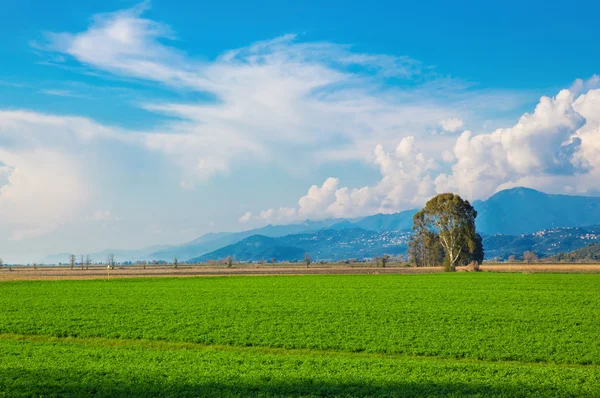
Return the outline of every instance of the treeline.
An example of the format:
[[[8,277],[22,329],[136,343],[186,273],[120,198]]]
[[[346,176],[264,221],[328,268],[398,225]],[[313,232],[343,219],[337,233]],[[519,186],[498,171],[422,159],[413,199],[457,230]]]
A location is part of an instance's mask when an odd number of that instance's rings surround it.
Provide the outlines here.
[[[555,256],[554,260],[558,262],[593,262],[600,261],[600,242],[568,253],[560,253]]]

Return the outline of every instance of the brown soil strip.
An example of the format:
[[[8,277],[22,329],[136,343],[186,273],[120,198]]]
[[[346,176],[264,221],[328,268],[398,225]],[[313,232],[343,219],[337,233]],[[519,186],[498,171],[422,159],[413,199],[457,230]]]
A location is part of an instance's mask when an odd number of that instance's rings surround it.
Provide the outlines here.
[[[110,271],[110,277],[105,267],[94,266],[86,270],[76,269],[72,270],[67,267],[39,267],[35,270],[31,267],[13,267],[12,272],[5,268],[0,271],[0,281],[45,280],[64,280],[122,278],[155,277],[227,276],[287,275],[336,275],[365,274],[419,274],[443,272],[441,267],[416,268],[395,265],[382,268],[372,266],[326,265],[312,266],[308,268],[295,265],[278,265],[276,266],[241,266],[229,268],[221,266],[181,266],[176,269],[171,266],[149,266],[145,269],[137,266],[130,266],[118,267]],[[600,273],[600,264],[534,264],[530,265],[520,264],[494,264],[482,266],[483,271],[489,272],[550,273]],[[465,271],[460,267],[458,271]]]

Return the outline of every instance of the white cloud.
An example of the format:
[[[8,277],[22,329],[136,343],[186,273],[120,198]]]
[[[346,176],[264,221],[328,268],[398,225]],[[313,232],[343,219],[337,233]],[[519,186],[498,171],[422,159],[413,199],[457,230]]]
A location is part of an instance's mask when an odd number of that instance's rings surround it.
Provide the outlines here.
[[[109,221],[118,220],[118,218],[114,217],[111,212],[110,210],[97,210],[93,215],[89,217],[89,220],[94,221]]]
[[[23,240],[48,233],[82,216],[89,197],[95,188],[87,179],[85,173],[91,166],[83,154],[87,153],[97,140],[114,140],[123,137],[119,131],[103,126],[81,117],[66,117],[49,115],[25,111],[0,111],[0,165],[0,173],[3,177],[0,181],[0,221],[11,234],[13,240]]]
[[[277,155],[287,159],[299,152],[312,153],[312,162],[358,159],[369,161],[374,144],[394,145],[402,136],[418,136],[436,126],[440,120],[452,120],[458,106],[466,112],[489,103],[490,109],[498,108],[500,103],[513,103],[518,96],[513,93],[469,92],[458,82],[438,78],[426,67],[408,57],[353,52],[351,46],[326,42],[301,42],[296,35],[290,34],[224,52],[214,60],[199,61],[167,44],[175,42],[175,34],[169,26],[143,17],[148,4],[144,3],[130,9],[95,16],[87,30],[76,33],[49,33],[46,44],[37,46],[51,52],[67,55],[91,68],[123,77],[155,82],[166,86],[210,94],[216,100],[193,103],[175,103],[157,100],[140,104],[144,109],[184,120],[160,126],[142,137],[143,145],[166,155],[182,168],[182,186],[189,187],[218,173],[226,173],[238,159],[269,161]],[[413,79],[416,75],[421,83],[400,89],[382,84],[388,77]],[[490,100],[474,101],[483,96]]]
[[[444,162],[449,163],[453,162],[456,159],[454,155],[451,151],[445,150],[442,153],[442,158]]]
[[[469,198],[477,198],[489,196],[501,186],[525,177],[533,177],[547,175],[572,175],[584,167],[573,156],[580,146],[582,141],[574,135],[585,123],[585,118],[573,109],[574,95],[568,90],[563,90],[554,98],[542,97],[533,114],[524,114],[517,124],[510,128],[499,129],[489,134],[474,135],[469,131],[464,132],[457,140],[454,149],[454,154],[457,159],[450,175],[441,174],[437,181],[439,189],[457,191]]]
[[[440,121],[439,125],[440,124],[445,131],[451,132],[455,132],[462,128],[464,124],[462,120],[457,118],[450,118]]]
[[[437,152],[444,162],[452,164],[451,173],[446,173],[436,160],[428,157],[416,149],[414,136],[402,138],[394,153],[387,153],[382,145],[376,145],[374,162],[379,166],[382,177],[377,184],[358,189],[340,188],[338,179],[329,178],[321,188],[313,186],[295,209],[285,217],[280,216],[281,212],[271,209],[262,212],[260,218],[266,221],[294,222],[300,220],[299,213],[309,214],[311,218],[350,217],[379,213],[395,212],[419,206],[436,193],[454,191],[470,199],[483,199],[500,190],[517,186],[527,186],[551,192],[584,193],[599,192],[597,184],[600,178],[600,88],[580,95],[570,90],[562,90],[553,98],[543,96],[532,114],[525,113],[514,126],[497,130],[491,133],[475,135],[470,131],[466,131],[457,138],[454,147],[454,153],[447,151]],[[592,81],[576,83],[578,89],[596,84]]]
[[[85,191],[81,189],[82,182],[73,159],[61,153],[45,149],[22,150],[10,152],[0,148],[0,161],[11,168],[7,183],[0,188],[0,220],[6,229],[11,231],[11,239],[20,240],[50,232],[59,226],[70,221],[85,199]]]
[[[246,223],[250,221],[252,217],[252,213],[250,212],[246,212],[244,215],[239,218],[239,222],[244,223]]]
[[[0,169],[0,185],[9,178],[14,199],[23,206],[14,214],[25,214],[30,206],[49,214],[14,228],[36,234],[54,228],[86,204],[86,180],[81,174],[93,166],[81,152],[94,153],[99,142],[126,143],[141,152],[161,154],[179,169],[181,186],[186,188],[249,163],[282,161],[275,166],[284,167],[298,157],[310,167],[321,161],[363,160],[380,169],[381,181],[359,188],[343,187],[336,177],[310,188],[295,206],[267,209],[255,215],[245,213],[238,221],[285,222],[309,218],[348,217],[413,208],[442,188],[471,192],[468,196],[483,196],[503,185],[535,178],[538,184],[549,173],[557,175],[575,190],[586,189],[590,182],[571,181],[586,168],[598,164],[597,131],[578,114],[592,121],[597,109],[593,93],[574,99],[598,83],[595,79],[575,83],[568,98],[544,99],[533,115],[527,115],[514,127],[488,134],[466,133],[457,140],[449,135],[430,136],[429,132],[441,125],[447,131],[458,131],[463,125],[457,114],[474,126],[488,119],[489,110],[507,111],[524,104],[521,93],[475,90],[457,81],[437,77],[417,61],[404,57],[356,52],[349,46],[326,42],[305,42],[291,34],[221,53],[216,59],[200,61],[174,47],[176,36],[169,26],[143,17],[146,3],[131,9],[95,16],[87,30],[74,33],[50,33],[43,47],[52,59],[62,55],[86,66],[101,77],[110,74],[122,79],[151,82],[168,88],[202,93],[213,99],[181,104],[155,98],[136,105],[170,119],[141,132],[105,126],[82,117],[58,116],[22,111],[0,112],[0,139],[10,144],[2,148],[6,165]],[[64,202],[54,208],[43,202],[42,190],[57,192]],[[39,156],[61,158],[50,167],[32,160]],[[43,179],[43,184],[28,187],[23,176],[30,180]],[[407,84],[391,85],[389,79],[413,79]],[[78,194],[62,198],[64,186]],[[94,204],[85,214],[111,204]],[[94,180],[98,190],[110,188]],[[534,144],[537,139],[545,140],[543,145]]]
[[[600,75],[593,75],[592,77],[586,80],[580,79],[576,79],[569,89],[573,94],[578,95],[594,89],[600,88]]]
[[[268,209],[261,212],[257,219],[268,222],[290,222],[308,219],[355,217],[378,213],[390,213],[407,208],[411,208],[429,198],[435,191],[435,185],[429,174],[438,169],[438,165],[433,159],[427,158],[415,148],[413,136],[401,140],[393,153],[386,152],[381,144],[375,147],[373,163],[379,166],[382,177],[378,184],[355,189],[350,189],[346,187],[340,188],[338,178],[328,178],[321,187],[315,185],[310,188],[307,194],[299,199],[297,208]],[[252,214],[246,213],[245,218],[250,219]]]
[[[48,95],[61,97],[80,98],[86,98],[86,96],[74,92],[70,90],[60,89],[41,89],[40,93]]]

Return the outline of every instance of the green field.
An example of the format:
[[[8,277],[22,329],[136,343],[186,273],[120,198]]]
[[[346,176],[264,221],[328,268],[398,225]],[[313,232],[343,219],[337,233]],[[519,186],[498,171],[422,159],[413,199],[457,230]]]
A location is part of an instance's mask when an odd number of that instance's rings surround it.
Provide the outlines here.
[[[600,275],[460,273],[456,274],[193,278],[23,282],[0,282],[0,395],[61,395],[186,396],[466,396],[600,396]]]

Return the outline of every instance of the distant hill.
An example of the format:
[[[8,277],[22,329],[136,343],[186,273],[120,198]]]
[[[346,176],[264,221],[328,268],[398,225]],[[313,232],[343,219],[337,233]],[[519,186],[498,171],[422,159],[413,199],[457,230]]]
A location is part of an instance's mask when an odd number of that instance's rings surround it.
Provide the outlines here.
[[[600,261],[600,243],[596,243],[567,253],[560,253],[553,258],[559,262],[575,262],[596,261]]]
[[[177,257],[181,260],[200,256],[204,254],[238,242],[253,235],[262,235],[272,237],[277,237],[311,231],[316,231],[326,228],[335,228],[344,229],[352,222],[342,219],[328,219],[319,221],[313,221],[307,220],[301,223],[286,225],[269,225],[259,228],[235,233],[227,232],[205,234],[198,238],[180,245],[169,245],[153,246],[137,250],[117,250],[111,249],[89,254],[94,262],[105,262],[109,253],[114,253],[117,261],[159,260],[170,261]],[[47,264],[55,264],[68,262],[69,253],[61,253],[45,257],[41,262]]]
[[[583,248],[591,244],[600,242],[600,226],[591,226],[587,227],[563,228],[557,228],[540,231],[534,233],[515,236],[513,235],[483,235],[483,243],[485,251],[485,258],[490,259],[494,258],[505,259],[512,255],[520,258],[525,251],[533,251],[540,257],[550,257],[562,252],[567,252]]]
[[[163,260],[170,261],[177,257],[181,260],[200,258],[208,254],[213,255],[218,250],[235,244],[255,235],[273,238],[309,234],[312,239],[331,239],[321,243],[299,242],[286,242],[283,246],[307,249],[324,259],[335,259],[352,257],[367,256],[381,250],[384,246],[377,246],[384,233],[393,234],[410,232],[412,225],[412,219],[417,210],[413,209],[393,214],[380,214],[354,219],[330,219],[319,221],[307,221],[301,223],[286,225],[268,225],[260,228],[234,233],[210,233],[180,245],[154,247],[137,250],[108,250],[91,255],[95,261],[105,261],[108,252],[115,252],[118,261],[139,260]],[[528,188],[514,188],[497,193],[485,201],[474,201],[473,205],[479,213],[476,222],[478,231],[485,236],[484,243],[489,256],[503,256],[507,253],[518,255],[527,250],[537,250],[548,256],[559,253],[552,248],[560,247],[562,251],[578,249],[580,242],[568,240],[540,242],[539,237],[523,236],[556,228],[570,228],[600,225],[600,198],[594,197],[559,195],[551,195]],[[372,235],[374,247],[366,248],[362,241],[355,241],[356,228]],[[68,255],[62,254],[44,258],[45,263],[67,262]],[[330,231],[321,235],[317,234],[322,231]]]
[[[240,261],[255,261],[264,260],[269,261],[274,258],[279,260],[292,261],[298,261],[302,259],[305,253],[303,249],[297,247],[285,246],[279,239],[258,235],[254,235],[234,244],[222,248],[192,261],[195,262],[212,260],[220,260],[230,256]]]
[[[304,253],[308,253],[314,261],[322,260],[333,261],[354,258],[358,259],[369,258],[386,254],[394,255],[406,252],[410,233],[397,231],[380,233],[359,228],[351,228],[342,230],[328,229],[310,233],[290,235],[277,238],[271,238],[263,236],[253,236],[223,248],[190,260],[192,262],[204,262],[210,260],[218,260],[231,256],[241,261],[258,261],[265,259],[275,258],[281,261],[299,261],[304,257]],[[266,253],[278,253],[276,255]]]
[[[257,235],[196,258],[190,259],[191,262],[205,262],[209,260],[220,260],[230,256],[242,261],[257,261],[275,258],[279,261],[300,261],[305,253],[309,253],[313,260],[335,261],[355,258],[359,260],[387,254],[391,255],[406,254],[411,233],[407,231],[376,232],[357,228],[340,230],[330,229],[310,233],[290,235],[274,238]],[[533,234],[513,235],[482,235],[486,259],[498,258],[504,260],[513,255],[519,259],[525,251],[533,251],[540,257],[550,257],[562,252],[575,250],[600,241],[600,226],[561,228],[539,231]]]
[[[321,221],[313,221],[307,220],[303,223],[277,226],[269,225],[260,228],[234,233],[225,233],[205,235],[197,239],[179,246],[170,247],[169,249],[150,253],[151,259],[170,261],[176,256],[182,259],[194,258],[238,242],[254,235],[261,235],[267,237],[279,237],[292,234],[296,234],[311,231],[317,231],[326,228],[330,228],[339,225],[343,228],[347,221],[340,219],[329,219]]]
[[[418,210],[409,210],[393,214],[378,214],[364,218],[358,221],[353,223],[353,227],[362,228],[362,229],[380,232],[387,231],[409,231],[412,229],[413,217]]]
[[[514,188],[497,193],[485,201],[476,201],[472,203],[478,212],[477,223],[477,230],[486,234],[526,234],[558,227],[571,227],[595,225],[600,225],[600,198],[594,197],[559,195],[551,195],[528,188]]]

